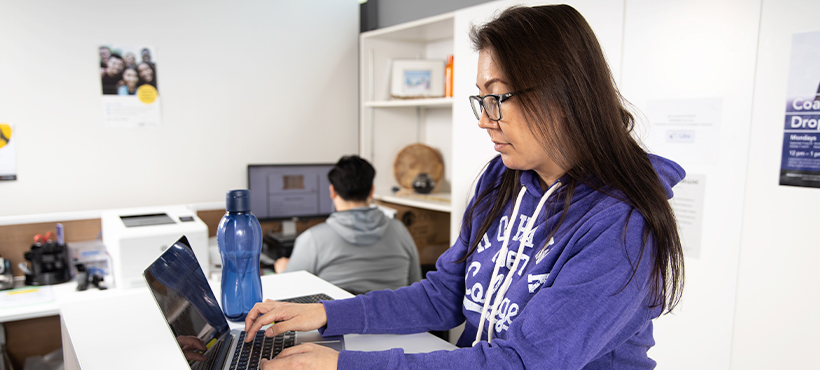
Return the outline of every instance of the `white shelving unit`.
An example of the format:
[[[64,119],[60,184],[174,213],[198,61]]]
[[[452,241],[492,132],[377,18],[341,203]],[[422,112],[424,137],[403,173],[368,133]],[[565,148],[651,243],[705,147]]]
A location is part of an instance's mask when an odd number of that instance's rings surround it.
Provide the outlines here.
[[[425,209],[446,212],[451,212],[450,187],[452,176],[452,114],[453,98],[403,99],[390,99],[390,90],[392,61],[398,59],[435,59],[445,62],[448,55],[452,55],[454,51],[454,12],[360,34],[360,143],[359,154],[370,161],[376,169],[377,175],[374,184],[376,189],[374,197],[379,200]],[[422,143],[435,149],[441,154],[444,164],[444,173],[430,197],[409,195],[398,195],[391,190],[399,185],[393,172],[393,163],[398,153],[405,147],[415,143]]]
[[[364,105],[367,108],[378,108],[401,107],[429,107],[433,108],[438,107],[452,107],[453,99],[451,96],[446,98],[436,98],[422,99],[400,100],[374,101],[365,102]]]

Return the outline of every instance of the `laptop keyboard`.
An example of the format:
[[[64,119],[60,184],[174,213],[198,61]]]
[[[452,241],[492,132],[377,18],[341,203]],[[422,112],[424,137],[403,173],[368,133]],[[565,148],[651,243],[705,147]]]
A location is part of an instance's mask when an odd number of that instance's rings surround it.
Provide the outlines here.
[[[333,298],[323,293],[318,293],[320,294],[316,294],[280,300],[281,302],[302,303],[318,303],[322,300],[333,300]]]
[[[291,331],[284,333],[270,339],[264,335],[264,330],[260,330],[255,335],[254,340],[248,343],[244,343],[246,332],[242,331],[239,335],[237,346],[231,361],[230,370],[257,370],[261,358],[270,359],[276,356],[284,349],[294,345],[296,336],[295,332]],[[322,293],[280,300],[283,302],[300,303],[319,303],[320,300],[333,300],[333,298],[325,294]]]
[[[261,358],[270,359],[276,356],[284,349],[295,345],[295,332],[290,331],[271,338],[264,336],[264,330],[260,330],[255,335],[254,339],[248,343],[244,342],[246,332],[241,332],[239,336],[236,348],[231,361],[230,370],[257,370]]]

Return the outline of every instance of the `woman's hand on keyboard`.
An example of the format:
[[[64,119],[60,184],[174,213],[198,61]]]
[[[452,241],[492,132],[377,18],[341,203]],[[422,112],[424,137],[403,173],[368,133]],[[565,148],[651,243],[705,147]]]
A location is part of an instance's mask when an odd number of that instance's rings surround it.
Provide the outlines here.
[[[311,343],[307,343],[288,348],[284,350],[272,360],[261,360],[259,367],[262,370],[292,369],[301,370],[308,370],[337,369],[339,352],[327,347]]]
[[[272,337],[288,331],[307,331],[317,329],[327,324],[327,317],[323,304],[319,303],[305,304],[299,304],[266,300],[255,305],[248,314],[245,320],[245,331],[249,333],[253,333],[261,329],[262,326],[274,323],[265,332],[265,336]],[[244,340],[249,343],[252,336],[248,335]]]

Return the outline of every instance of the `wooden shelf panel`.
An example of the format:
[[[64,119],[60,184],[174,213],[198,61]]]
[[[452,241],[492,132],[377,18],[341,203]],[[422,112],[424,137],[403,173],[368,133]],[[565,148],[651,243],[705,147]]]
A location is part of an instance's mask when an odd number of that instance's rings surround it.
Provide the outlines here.
[[[451,208],[450,193],[434,193],[426,195],[421,194],[405,195],[399,195],[375,194],[374,199],[386,202],[394,203],[403,205],[413,207],[442,212],[451,213]],[[444,201],[440,199],[446,199],[449,201]]]

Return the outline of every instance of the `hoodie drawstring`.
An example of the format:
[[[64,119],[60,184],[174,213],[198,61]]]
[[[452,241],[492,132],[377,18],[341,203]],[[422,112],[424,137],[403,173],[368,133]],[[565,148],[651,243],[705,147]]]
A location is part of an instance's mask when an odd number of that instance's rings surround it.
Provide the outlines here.
[[[490,313],[488,330],[488,343],[491,343],[493,334],[493,328],[498,309],[512,281],[512,277],[517,269],[519,263],[524,250],[524,247],[534,224],[544,204],[550,195],[561,186],[561,182],[555,182],[541,198],[531,218],[527,223],[523,233],[522,239],[519,240],[519,247],[512,267],[509,271],[495,298],[495,301],[490,312],[490,302],[493,296],[495,283],[500,267],[504,264],[505,258],[509,250],[508,245],[512,228],[518,215],[520,204],[523,197],[526,192],[527,188],[523,186],[517,197],[513,210],[512,217],[505,230],[505,238],[500,252],[498,255],[488,288],[475,340],[472,345],[474,345],[480,342],[485,320],[488,313]]]
[[[506,256],[507,246],[510,238],[510,234],[516,217],[517,217],[521,201],[521,200],[526,192],[526,187],[522,187],[518,195],[515,203],[513,209],[512,217],[508,223],[504,233],[505,235],[501,250],[496,261],[495,265],[488,288],[481,314],[479,326],[477,331],[476,338],[473,343],[473,346],[479,342],[480,342],[485,320],[493,292],[495,278],[497,275],[501,264],[502,254]]]

